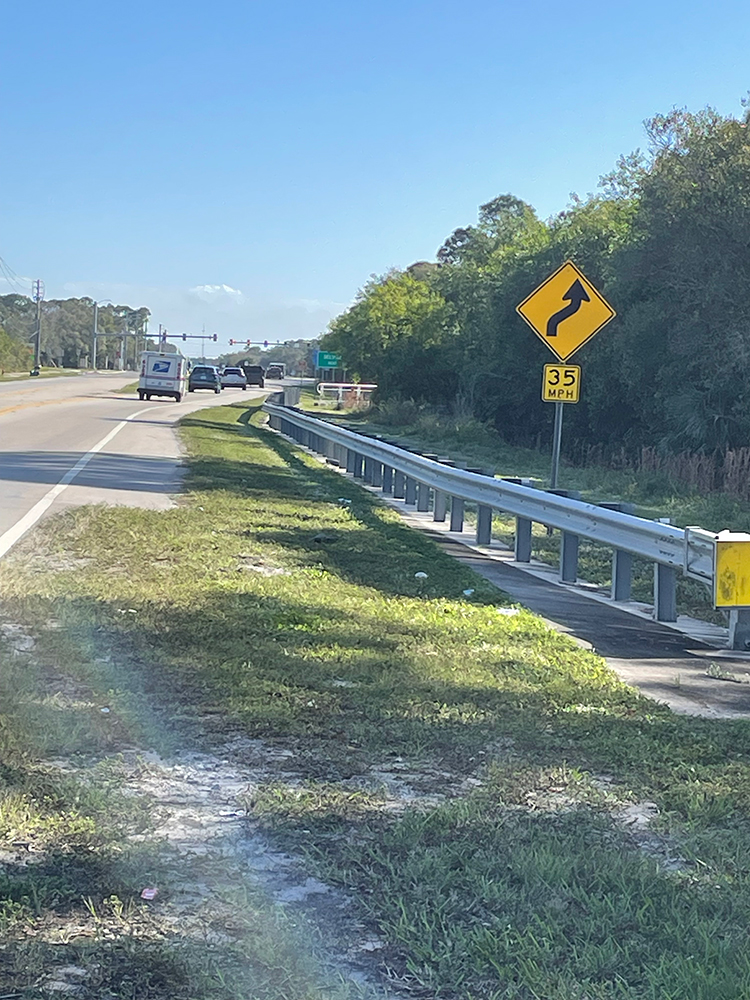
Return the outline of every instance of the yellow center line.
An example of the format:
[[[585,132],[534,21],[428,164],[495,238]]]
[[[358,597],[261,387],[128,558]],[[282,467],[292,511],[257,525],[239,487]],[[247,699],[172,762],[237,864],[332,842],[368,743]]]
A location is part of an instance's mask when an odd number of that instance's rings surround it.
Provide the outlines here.
[[[68,397],[57,400],[49,400],[33,402],[19,403],[9,407],[0,408],[0,415],[8,413],[16,412],[23,409],[29,408],[40,407],[50,405],[80,401],[91,397],[83,396],[78,396],[74,397]]]

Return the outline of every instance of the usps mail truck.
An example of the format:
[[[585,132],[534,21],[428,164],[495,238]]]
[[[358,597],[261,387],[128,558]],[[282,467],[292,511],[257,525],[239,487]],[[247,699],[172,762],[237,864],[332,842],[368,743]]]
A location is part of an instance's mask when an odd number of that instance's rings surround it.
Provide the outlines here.
[[[143,351],[141,355],[141,368],[138,386],[138,394],[140,399],[150,400],[152,396],[165,396],[174,398],[178,403],[185,391],[186,380],[188,375],[188,362],[180,353],[166,353],[154,351]]]

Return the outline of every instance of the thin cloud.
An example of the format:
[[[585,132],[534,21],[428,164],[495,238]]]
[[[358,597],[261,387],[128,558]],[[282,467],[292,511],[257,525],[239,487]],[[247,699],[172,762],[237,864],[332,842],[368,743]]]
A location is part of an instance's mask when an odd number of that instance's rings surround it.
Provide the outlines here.
[[[189,289],[189,293],[207,302],[214,302],[228,299],[234,302],[239,303],[244,300],[243,292],[226,284],[203,284]]]
[[[99,301],[106,299],[135,308],[145,306],[151,311],[150,329],[155,330],[161,322],[174,335],[199,334],[204,326],[207,334],[218,333],[218,344],[228,348],[228,339],[282,341],[297,339],[312,339],[324,333],[330,320],[347,306],[336,302],[302,298],[292,299],[247,294],[227,284],[201,284],[189,287],[159,286],[81,281],[68,283],[56,289],[48,288],[48,297],[86,296]]]

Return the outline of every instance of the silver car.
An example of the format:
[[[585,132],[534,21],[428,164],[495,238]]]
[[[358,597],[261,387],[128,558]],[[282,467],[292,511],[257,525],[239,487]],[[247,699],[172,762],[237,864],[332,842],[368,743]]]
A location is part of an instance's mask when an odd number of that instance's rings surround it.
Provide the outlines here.
[[[247,387],[247,379],[241,368],[237,367],[226,367],[221,374],[221,387],[224,388],[236,387],[245,390]]]

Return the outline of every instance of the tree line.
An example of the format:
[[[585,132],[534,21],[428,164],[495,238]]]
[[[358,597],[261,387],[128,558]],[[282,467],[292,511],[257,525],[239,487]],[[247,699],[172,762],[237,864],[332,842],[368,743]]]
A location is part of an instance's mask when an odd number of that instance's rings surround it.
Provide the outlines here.
[[[350,308],[333,320],[321,343],[322,349],[340,351],[350,372],[378,383],[380,399],[405,398],[462,411],[493,425],[509,442],[531,444],[548,435],[554,408],[540,400],[542,366],[555,360],[516,313],[516,305],[567,259],[572,259],[617,311],[617,317],[570,361],[583,365],[581,403],[566,408],[566,439],[571,447],[620,451],[650,446],[673,452],[686,449],[723,451],[750,444],[750,110],[740,120],[706,108],[698,114],[676,109],[645,122],[648,149],[622,156],[594,195],[573,198],[567,209],[543,221],[531,206],[513,195],[500,195],[480,207],[477,224],[456,229],[437,251],[436,262],[421,262],[368,281]]]
[[[94,300],[85,297],[45,301],[41,302],[41,363],[50,366],[79,368],[90,365],[93,355]],[[97,362],[99,367],[115,367],[115,361],[122,348],[124,334],[125,360],[136,368],[136,350],[145,349],[147,325],[150,313],[146,307],[134,308],[124,305],[102,304],[97,309]],[[29,297],[18,294],[0,295],[0,368],[6,371],[20,371],[30,366],[32,359],[32,349],[37,327],[37,304]]]

